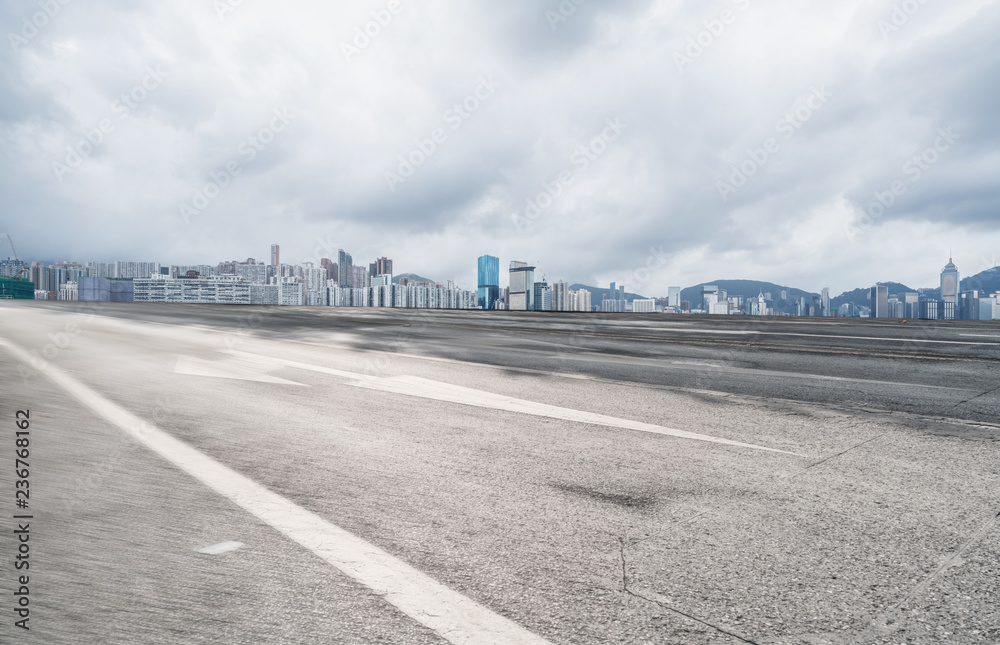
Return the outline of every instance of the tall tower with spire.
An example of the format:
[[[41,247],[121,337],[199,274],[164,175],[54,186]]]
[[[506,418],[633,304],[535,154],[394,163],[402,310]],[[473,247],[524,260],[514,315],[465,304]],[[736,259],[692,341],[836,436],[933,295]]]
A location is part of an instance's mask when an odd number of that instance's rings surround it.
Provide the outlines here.
[[[949,257],[949,262],[943,269],[941,273],[941,295],[942,301],[946,302],[956,303],[958,298],[958,292],[960,285],[960,277],[959,272],[951,257]]]

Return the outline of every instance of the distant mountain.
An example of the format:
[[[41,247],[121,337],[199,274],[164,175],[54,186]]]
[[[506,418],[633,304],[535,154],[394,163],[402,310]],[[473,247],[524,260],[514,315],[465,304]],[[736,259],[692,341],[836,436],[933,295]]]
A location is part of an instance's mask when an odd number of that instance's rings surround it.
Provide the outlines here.
[[[961,280],[961,290],[965,291],[970,290],[979,290],[984,291],[990,294],[1000,291],[1000,266],[996,266],[969,277]]]
[[[794,303],[799,297],[804,297],[807,303],[811,304],[813,296],[818,296],[818,294],[791,287],[768,282],[748,280],[716,280],[685,288],[681,292],[681,299],[689,302],[692,308],[698,308],[702,300],[701,291],[704,285],[713,285],[726,291],[728,296],[742,296],[746,299],[755,298],[762,293],[771,295],[774,309],[779,313],[792,313],[794,309]],[[787,299],[783,300],[781,296],[781,291],[787,291]]]
[[[582,289],[588,290],[591,294],[592,305],[599,306],[603,299],[608,296],[610,292],[610,288],[601,288],[575,283],[569,286],[570,290],[578,291]],[[625,297],[626,301],[630,302],[635,299],[645,299],[646,297],[639,294],[626,292]]]
[[[870,287],[865,287],[846,292],[831,299],[831,307],[835,308],[847,303],[857,306],[869,306]],[[908,292],[916,292],[917,290],[900,283],[890,282],[882,282],[881,285],[888,287],[888,291],[889,295],[898,294]]]
[[[429,282],[436,283],[436,281],[429,278],[426,278],[413,273],[407,273],[399,275],[393,275],[393,283],[398,284],[401,278],[407,278],[414,281],[421,282]]]
[[[1000,267],[994,267],[961,280],[960,291],[979,290],[988,294],[1000,292]],[[849,303],[859,306],[869,306],[869,299],[870,287],[865,287],[841,294],[831,300],[831,306],[837,307],[845,303]],[[888,287],[889,296],[910,292],[917,292],[926,298],[934,300],[941,298],[940,287],[915,289],[901,283],[889,282],[879,283]]]

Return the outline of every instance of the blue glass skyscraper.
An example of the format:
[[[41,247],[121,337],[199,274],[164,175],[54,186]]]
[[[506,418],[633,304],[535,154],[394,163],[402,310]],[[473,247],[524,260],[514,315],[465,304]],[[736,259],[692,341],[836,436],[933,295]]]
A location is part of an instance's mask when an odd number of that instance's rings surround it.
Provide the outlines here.
[[[478,304],[481,309],[491,310],[496,308],[496,304],[499,299],[500,292],[499,281],[499,258],[489,255],[485,255],[478,258]]]

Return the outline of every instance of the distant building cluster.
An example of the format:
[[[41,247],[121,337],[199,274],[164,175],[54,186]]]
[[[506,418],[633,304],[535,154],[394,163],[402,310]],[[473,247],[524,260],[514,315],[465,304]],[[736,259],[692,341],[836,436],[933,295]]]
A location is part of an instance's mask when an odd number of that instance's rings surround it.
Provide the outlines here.
[[[589,312],[593,310],[591,292],[585,289],[571,290],[566,282],[560,281],[550,284],[543,277],[541,281],[535,281],[535,267],[523,261],[511,261],[509,265],[508,287],[501,292],[500,283],[499,257],[484,255],[478,259],[478,308],[489,310],[505,309],[515,311],[570,311]]]
[[[1000,292],[991,294],[977,289],[962,291],[959,270],[950,257],[948,263],[941,271],[939,293],[932,297],[920,292],[907,292],[890,294],[888,286],[879,284],[870,288],[869,299],[868,316],[874,318],[909,318],[955,320],[1000,320]]]
[[[462,290],[450,280],[443,284],[405,276],[394,278],[392,260],[383,256],[367,264],[355,264],[351,253],[339,248],[336,258],[322,258],[316,263],[282,264],[279,246],[271,245],[269,264],[251,258],[222,262],[216,265],[171,265],[131,261],[49,264],[0,259],[0,298],[82,301],[442,309],[471,309],[529,311],[772,316],[776,315],[916,319],[1000,320],[1000,293],[962,289],[958,267],[950,260],[941,273],[940,289],[890,293],[889,285],[877,284],[870,289],[866,305],[853,301],[834,306],[827,287],[818,295],[798,295],[786,288],[749,296],[730,293],[716,284],[685,290],[669,286],[666,298],[644,298],[626,293],[625,286],[611,282],[609,288],[573,287],[564,281],[536,280],[536,266],[520,260],[510,261],[506,269],[507,287],[501,287],[501,264],[498,256],[484,255],[478,258],[476,291]]]
[[[473,309],[479,306],[476,292],[459,289],[450,281],[444,284],[401,278],[394,281],[392,260],[382,256],[366,266],[355,266],[351,254],[341,249],[336,262],[323,257],[319,267],[310,262],[294,265],[280,263],[280,247],[276,244],[271,247],[271,265],[249,258],[244,261],[228,261],[213,265],[181,265],[165,266],[155,262],[92,262],[82,266],[75,263],[15,265],[9,261],[0,266],[0,275],[12,274],[0,284],[0,297],[116,302],[215,304]]]

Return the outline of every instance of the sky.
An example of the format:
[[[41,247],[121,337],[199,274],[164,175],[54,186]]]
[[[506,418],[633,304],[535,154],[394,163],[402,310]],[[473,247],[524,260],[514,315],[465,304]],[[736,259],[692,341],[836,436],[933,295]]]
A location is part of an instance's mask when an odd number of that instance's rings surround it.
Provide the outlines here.
[[[740,277],[836,293],[888,280],[933,288],[951,251],[964,277],[996,265],[1000,243],[1000,3],[995,0],[681,1],[512,0],[497,2],[388,1],[336,3],[211,0],[148,1],[0,0],[6,43],[0,45],[0,231],[11,233],[21,258],[61,261],[145,260],[169,264],[209,264],[250,257],[267,261],[271,243],[280,243],[283,263],[317,262],[345,247],[359,264],[390,256],[396,273],[412,272],[474,290],[477,256],[488,254],[537,265],[537,276],[604,287],[612,280],[646,296],[666,295],[667,287]]]

